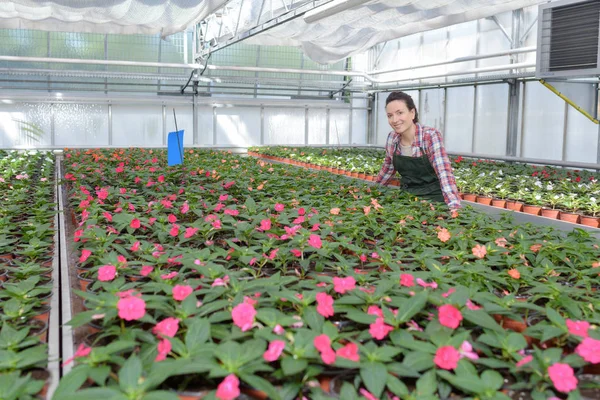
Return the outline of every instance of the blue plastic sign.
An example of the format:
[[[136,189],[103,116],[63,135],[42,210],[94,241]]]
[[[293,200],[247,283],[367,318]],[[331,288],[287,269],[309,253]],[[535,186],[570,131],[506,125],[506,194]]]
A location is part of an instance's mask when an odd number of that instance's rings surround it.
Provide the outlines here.
[[[169,132],[168,137],[168,165],[171,166],[181,164],[183,163],[184,156],[183,143],[184,130],[173,132]]]

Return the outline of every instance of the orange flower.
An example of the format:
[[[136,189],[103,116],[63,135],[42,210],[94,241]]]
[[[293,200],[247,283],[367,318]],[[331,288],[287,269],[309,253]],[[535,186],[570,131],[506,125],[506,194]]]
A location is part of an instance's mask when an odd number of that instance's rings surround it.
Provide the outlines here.
[[[520,279],[521,276],[519,271],[516,269],[510,269],[509,271],[508,269],[508,274],[514,279]]]
[[[485,246],[483,245],[477,244],[476,246],[472,248],[472,254],[481,259],[485,257],[487,253],[487,250]]]
[[[371,210],[371,206],[366,206],[364,207],[363,208],[364,214],[367,215],[369,214]]]
[[[538,252],[539,250],[542,246],[542,244],[534,244],[530,246],[530,250],[534,252]]]
[[[340,211],[340,208],[333,208],[330,210],[330,214],[335,215],[339,215]]]
[[[447,229],[446,228],[442,228],[438,233],[437,236],[439,240],[443,242],[447,242],[451,237],[451,235]]]

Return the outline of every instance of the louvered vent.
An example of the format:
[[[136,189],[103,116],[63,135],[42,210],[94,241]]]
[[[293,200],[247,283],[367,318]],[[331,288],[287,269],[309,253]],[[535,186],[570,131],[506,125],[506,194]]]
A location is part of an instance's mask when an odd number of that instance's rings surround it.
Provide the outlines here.
[[[538,26],[537,76],[541,78],[546,77],[581,76],[595,76],[600,75],[599,48],[600,22],[600,0],[587,1],[567,0],[544,4],[539,7]]]

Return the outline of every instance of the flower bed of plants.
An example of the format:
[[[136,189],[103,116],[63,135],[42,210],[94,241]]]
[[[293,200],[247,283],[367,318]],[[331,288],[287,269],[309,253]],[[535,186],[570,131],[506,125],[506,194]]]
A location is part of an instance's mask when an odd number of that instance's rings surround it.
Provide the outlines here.
[[[597,398],[597,382],[592,374],[600,359],[600,340],[597,290],[600,252],[597,241],[579,229],[565,236],[550,229],[527,225],[516,227],[508,215],[497,221],[467,209],[452,217],[446,209],[413,199],[404,193],[319,171],[312,172],[223,153],[187,149],[185,167],[166,167],[165,151],[131,150],[70,150],[65,153],[65,177],[75,224],[72,244],[83,290],[77,290],[86,308],[69,323],[90,336],[77,345],[74,369],[62,379],[54,397],[58,399],[211,399],[259,398],[280,399],[431,399],[472,398],[489,399],[530,398]]]
[[[38,395],[43,397],[49,381],[47,368],[48,356],[46,343],[47,339],[49,315],[49,299],[52,293],[51,277],[54,248],[54,157],[43,153],[33,152],[23,153],[0,151],[0,365],[0,399],[30,399]]]
[[[458,189],[463,193],[475,195],[469,200],[476,201],[475,196],[487,198],[486,204],[491,204],[493,199],[504,200],[493,204],[506,209],[506,200],[519,203],[516,211],[522,211],[522,203],[533,206],[539,206],[534,213],[540,215],[543,208],[562,211],[562,213],[574,213],[589,218],[571,219],[571,222],[579,222],[595,227],[600,226],[600,183],[598,174],[590,171],[567,169],[476,159],[468,159],[460,157],[451,157]],[[355,170],[377,176],[384,157],[383,149],[331,148],[316,148],[312,147],[292,148],[281,146],[274,147],[253,147],[248,150],[252,154],[279,157],[290,162],[300,162],[323,166],[334,165],[344,170]]]

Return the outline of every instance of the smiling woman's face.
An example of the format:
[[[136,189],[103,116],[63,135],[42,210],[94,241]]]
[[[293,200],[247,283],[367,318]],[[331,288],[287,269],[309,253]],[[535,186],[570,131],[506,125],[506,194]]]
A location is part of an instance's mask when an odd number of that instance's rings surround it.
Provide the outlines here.
[[[389,125],[393,128],[396,133],[401,134],[405,132],[413,126],[413,120],[415,117],[415,110],[409,110],[404,100],[394,100],[389,103],[386,107],[386,111]]]

